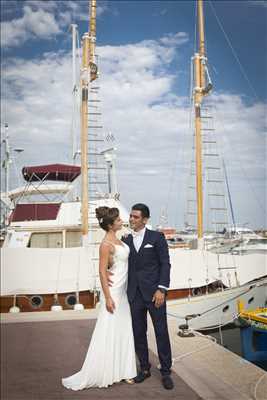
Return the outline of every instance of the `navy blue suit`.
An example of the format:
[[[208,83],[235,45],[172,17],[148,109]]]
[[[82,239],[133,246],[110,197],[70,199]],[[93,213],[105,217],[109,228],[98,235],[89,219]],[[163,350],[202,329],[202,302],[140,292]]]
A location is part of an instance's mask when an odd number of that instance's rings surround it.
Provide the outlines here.
[[[156,339],[159,358],[161,365],[161,371],[162,375],[169,375],[171,367],[172,361],[170,344],[167,323],[166,308],[166,300],[161,307],[157,308],[151,300],[159,285],[169,287],[170,279],[170,265],[168,247],[166,240],[163,234],[159,232],[146,229],[142,245],[137,253],[133,241],[133,236],[130,235],[122,239],[130,248],[128,278],[128,286],[127,293],[131,311],[136,353],[140,362],[140,366],[142,370],[146,370],[150,369],[148,353],[147,332],[147,310],[149,313],[153,323]]]

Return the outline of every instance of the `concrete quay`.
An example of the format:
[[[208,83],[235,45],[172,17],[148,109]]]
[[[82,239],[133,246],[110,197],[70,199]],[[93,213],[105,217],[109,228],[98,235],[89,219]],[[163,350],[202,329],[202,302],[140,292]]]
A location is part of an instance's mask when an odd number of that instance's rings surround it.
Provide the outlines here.
[[[149,317],[148,336],[152,369],[152,377],[141,384],[130,385],[123,383],[115,384],[106,389],[88,389],[77,392],[73,392],[62,387],[60,381],[61,377],[67,376],[79,370],[87,350],[97,317],[97,310],[22,313],[18,314],[1,314],[1,371],[2,379],[1,400],[59,400],[100,399],[104,400],[113,399],[147,399],[208,400],[239,400],[248,399],[267,400],[267,372],[248,362],[206,337],[199,335],[187,338],[183,338],[177,335],[178,329],[176,320],[172,317],[168,317],[168,322],[174,362],[172,375],[175,385],[174,390],[168,391],[164,390],[161,384],[156,347],[152,324]]]

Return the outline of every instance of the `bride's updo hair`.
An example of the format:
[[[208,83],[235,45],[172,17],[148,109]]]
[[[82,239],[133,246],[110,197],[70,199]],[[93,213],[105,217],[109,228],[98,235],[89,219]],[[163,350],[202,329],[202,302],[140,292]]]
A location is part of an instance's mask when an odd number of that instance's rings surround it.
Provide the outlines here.
[[[104,206],[103,207],[99,207],[95,210],[96,214],[96,217],[98,220],[100,227],[106,231],[109,231],[109,225],[113,225],[115,221],[118,217],[119,216],[119,212],[118,208],[111,208]]]

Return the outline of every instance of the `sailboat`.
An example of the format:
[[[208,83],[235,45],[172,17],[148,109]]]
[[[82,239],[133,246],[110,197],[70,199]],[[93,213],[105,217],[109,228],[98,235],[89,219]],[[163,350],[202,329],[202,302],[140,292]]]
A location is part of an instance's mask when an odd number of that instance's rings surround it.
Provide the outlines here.
[[[170,249],[170,254],[172,267],[171,280],[171,288],[168,299],[181,298],[177,300],[169,300],[167,310],[181,322],[185,321],[195,329],[210,329],[234,322],[233,316],[238,313],[236,302],[237,298],[242,300],[249,310],[253,305],[265,306],[267,298],[266,259],[264,254],[257,253],[242,255],[235,255],[229,251],[221,253],[209,251],[204,240],[203,205],[203,143],[214,143],[214,139],[209,139],[214,130],[205,124],[205,119],[210,117],[206,113],[205,99],[210,93],[213,87],[208,70],[208,61],[205,46],[204,12],[203,0],[197,0],[198,40],[198,51],[192,56],[194,83],[192,96],[193,100],[194,118],[195,178],[195,184],[192,188],[196,193],[197,238],[194,243],[194,249],[180,248]],[[209,163],[207,168],[214,174],[218,168]],[[211,182],[221,182],[213,176],[209,178]],[[210,192],[207,196],[223,196],[217,193]],[[216,212],[224,211],[225,207],[216,207]],[[179,280],[180,289],[175,289],[175,283]],[[213,152],[208,152],[207,156],[216,156]],[[226,225],[224,221],[218,224]]]
[[[101,151],[96,147],[102,140],[97,133],[101,125],[95,120],[100,113],[95,82],[98,77],[98,70],[95,51],[96,37],[96,0],[92,0],[89,9],[89,31],[83,35],[82,62],[80,69],[80,84],[76,84],[76,73],[73,67],[73,95],[80,97],[80,151],[72,143],[73,164],[56,164],[27,166],[21,170],[26,185],[10,190],[6,184],[6,193],[1,193],[1,197],[11,209],[8,219],[1,251],[1,312],[57,311],[74,309],[79,310],[96,306],[100,285],[98,274],[98,248],[104,234],[95,216],[95,209],[100,206],[118,207],[126,230],[128,226],[128,212],[120,202],[116,187],[114,173],[115,169],[113,147]],[[75,65],[77,34],[76,27],[72,24],[73,66]],[[9,155],[8,147],[6,144],[6,177],[8,177]],[[102,171],[101,182],[92,172]],[[75,163],[78,152],[81,156],[81,165]],[[100,183],[108,186],[108,190],[99,190]],[[104,179],[108,174],[108,180]]]
[[[45,311],[79,310],[96,307],[100,285],[98,273],[98,248],[104,234],[98,225],[95,215],[95,208],[104,205],[119,208],[125,232],[129,229],[128,222],[128,212],[119,199],[119,195],[113,190],[89,196],[91,183],[88,174],[92,165],[93,149],[88,144],[88,136],[93,135],[94,123],[90,118],[90,114],[97,114],[97,109],[92,113],[90,106],[98,107],[93,98],[98,72],[95,49],[96,43],[96,0],[90,0],[89,33],[83,35],[82,67],[80,72],[81,130],[81,166],[56,164],[26,167],[22,172],[27,185],[22,189],[16,189],[8,194],[9,198],[15,200],[15,207],[11,214],[6,236],[1,253],[2,260],[1,299],[1,312]],[[203,194],[202,171],[202,107],[203,99],[208,96],[212,88],[207,69],[207,59],[205,48],[203,2],[198,0],[199,51],[193,56],[195,81],[194,92],[196,172],[197,214],[198,227],[197,238],[192,248],[170,248],[171,270],[171,283],[167,299],[168,314],[175,316],[178,324],[186,322],[196,329],[209,329],[232,322],[235,318],[237,299],[241,300],[247,308],[263,306],[266,299],[266,268],[264,254],[235,255],[229,254],[214,254],[203,247]],[[50,202],[23,204],[19,201],[33,193],[42,194],[61,194],[61,200]],[[66,195],[73,192],[71,187],[81,176],[81,196],[69,201],[63,201]]]

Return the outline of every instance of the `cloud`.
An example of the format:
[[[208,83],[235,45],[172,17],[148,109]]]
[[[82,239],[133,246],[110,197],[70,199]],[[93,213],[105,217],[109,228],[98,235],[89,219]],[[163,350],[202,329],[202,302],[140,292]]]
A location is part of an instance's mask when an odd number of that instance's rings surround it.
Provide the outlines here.
[[[163,8],[165,9],[158,10],[151,15],[154,17],[158,17],[166,15],[168,11],[166,10],[168,9]]]
[[[252,1],[248,1],[247,4],[250,6],[256,6],[260,7],[267,8],[267,4],[266,0],[250,0]]]
[[[60,29],[58,24],[55,19],[54,15],[49,12],[39,9],[35,12],[30,6],[23,6],[23,16],[20,18],[14,19],[10,21],[5,21],[1,23],[1,43],[3,47],[12,47],[17,46],[23,43],[28,39],[45,38],[49,38],[56,34],[60,33]]]
[[[180,46],[180,45],[185,43],[188,42],[189,38],[187,33],[185,32],[179,32],[175,34],[169,34],[164,37],[160,40],[161,43],[168,46]]]
[[[186,198],[186,189],[192,151],[191,146],[192,132],[189,128],[189,113],[188,100],[179,96],[174,90],[174,77],[169,67],[176,57],[182,42],[176,39],[186,38],[184,34],[176,34],[166,40],[145,41],[134,44],[121,46],[104,46],[97,48],[100,55],[100,78],[94,85],[100,86],[102,117],[105,137],[111,131],[117,140],[113,143],[117,148],[117,163],[118,181],[122,200],[128,207],[135,202],[142,201],[150,204],[154,223],[158,223],[160,211],[164,205],[169,208],[168,212],[171,222],[182,227]],[[39,58],[32,60],[12,59],[12,63],[6,60],[3,71],[3,86],[5,101],[1,101],[3,120],[9,122],[10,139],[14,147],[24,147],[25,151],[18,162],[19,165],[69,161],[71,149],[71,64],[70,53],[48,53]],[[262,208],[257,207],[258,201],[264,207],[265,151],[264,147],[266,142],[265,121],[266,105],[259,103],[248,105],[242,96],[229,93],[215,92],[210,99],[215,106],[215,122],[220,147],[226,161],[233,199],[239,222],[247,221],[247,215],[251,215],[252,221],[257,227],[262,225]],[[179,73],[179,64],[176,68]]]
[[[64,33],[65,28],[71,24],[80,21],[88,21],[88,2],[81,0],[77,1],[67,0],[69,1],[61,0],[56,1],[52,0],[27,0],[22,2],[12,0],[4,2],[3,11],[6,20],[1,23],[1,45],[6,48],[16,47],[24,43],[29,40],[44,39],[48,40],[60,34]],[[107,12],[111,11],[107,1],[102,1],[97,6],[97,16],[100,16]],[[10,19],[15,10],[21,12],[21,17]]]
[[[58,8],[58,2],[53,0],[27,0],[23,2],[26,4],[24,5],[28,6],[34,10],[37,11],[40,9],[52,11]]]
[[[217,129],[219,133],[226,156],[234,151],[236,155],[250,166],[250,170],[257,166],[264,174],[265,166],[265,150],[264,146],[266,137],[266,104],[260,103],[255,103],[251,105],[246,105],[245,98],[244,99],[240,96],[227,93],[219,93],[212,96],[216,109]],[[227,123],[225,122],[225,118],[227,118]]]

